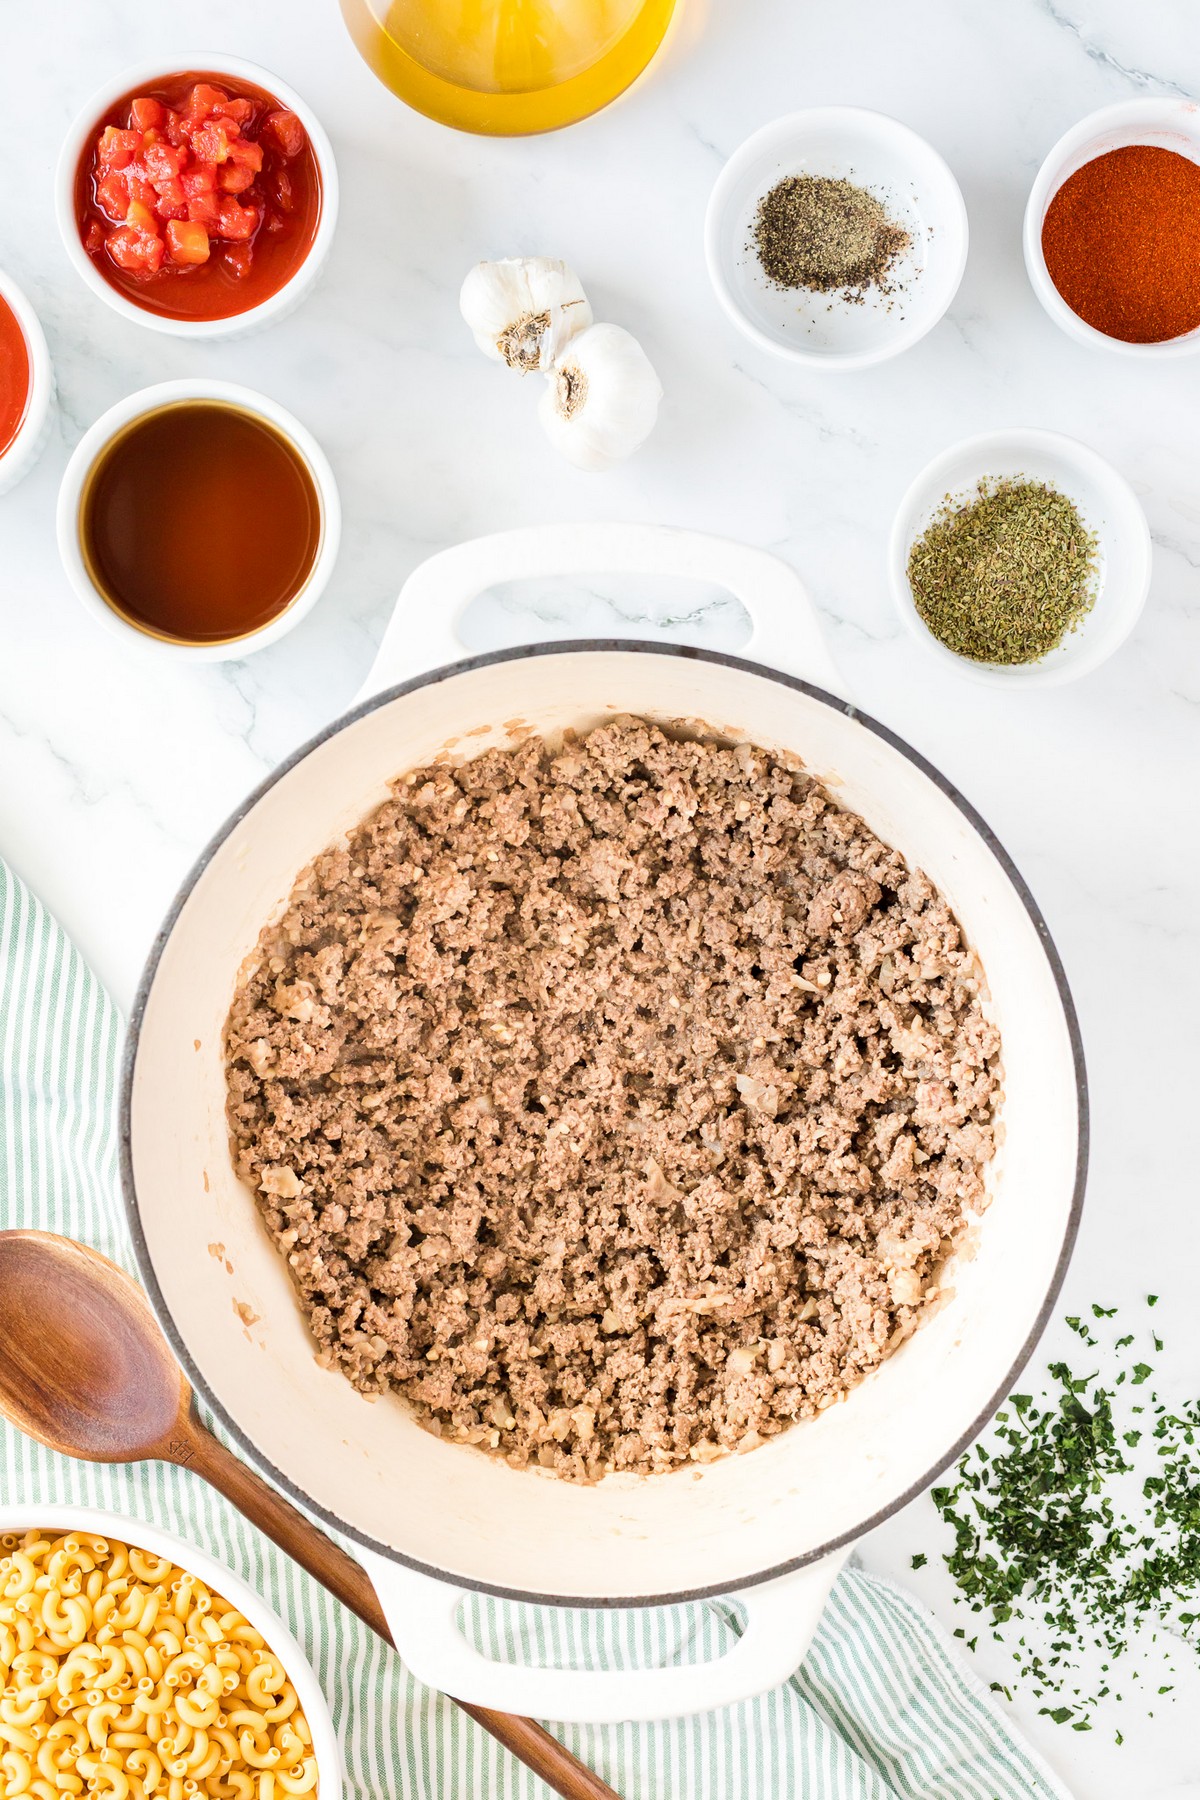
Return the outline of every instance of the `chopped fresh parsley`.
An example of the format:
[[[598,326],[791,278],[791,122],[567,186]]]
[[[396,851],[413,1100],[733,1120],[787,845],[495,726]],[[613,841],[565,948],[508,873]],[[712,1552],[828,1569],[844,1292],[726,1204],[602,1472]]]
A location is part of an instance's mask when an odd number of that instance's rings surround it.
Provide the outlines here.
[[[932,1489],[933,1503],[954,1534],[954,1547],[942,1557],[971,1613],[983,1614],[995,1640],[1010,1643],[1018,1668],[1038,1696],[1065,1701],[1040,1708],[1051,1720],[1088,1731],[1097,1703],[1113,1693],[1105,1683],[1086,1693],[1078,1686],[1080,1651],[1101,1651],[1103,1671],[1131,1650],[1141,1630],[1169,1625],[1173,1637],[1194,1641],[1200,1594],[1200,1400],[1174,1411],[1149,1392],[1147,1405],[1133,1404],[1130,1389],[1144,1387],[1154,1372],[1147,1363],[1076,1376],[1064,1362],[1054,1362],[1043,1394],[1013,1394],[993,1422],[987,1442],[960,1458],[953,1483]],[[1065,1321],[1089,1349],[1099,1344],[1079,1317]],[[1127,1351],[1135,1336],[1127,1333],[1099,1358],[1103,1364]],[[1155,1423],[1141,1430],[1127,1424],[1128,1415],[1150,1413]],[[1131,1459],[1145,1439],[1142,1458],[1154,1453],[1150,1471]],[[1091,1305],[1094,1319],[1112,1318],[1117,1309]],[[1004,1627],[1021,1632],[1014,1647]],[[928,1561],[923,1552],[912,1559],[916,1569]]]

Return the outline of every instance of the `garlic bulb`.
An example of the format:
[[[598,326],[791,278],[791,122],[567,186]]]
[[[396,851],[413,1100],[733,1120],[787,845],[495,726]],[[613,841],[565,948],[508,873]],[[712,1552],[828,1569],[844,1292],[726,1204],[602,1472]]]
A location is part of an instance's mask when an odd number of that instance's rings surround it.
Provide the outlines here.
[[[633,453],[645,441],[655,423],[663,390],[656,374],[638,341],[620,326],[595,323],[574,337],[556,360],[538,408],[542,423],[554,446],[575,465],[586,470],[604,470]]]
[[[460,293],[460,309],[480,348],[490,357],[522,372],[550,369],[572,336],[592,323],[593,313],[577,277],[562,260],[543,258],[517,258],[477,264],[467,276]]]

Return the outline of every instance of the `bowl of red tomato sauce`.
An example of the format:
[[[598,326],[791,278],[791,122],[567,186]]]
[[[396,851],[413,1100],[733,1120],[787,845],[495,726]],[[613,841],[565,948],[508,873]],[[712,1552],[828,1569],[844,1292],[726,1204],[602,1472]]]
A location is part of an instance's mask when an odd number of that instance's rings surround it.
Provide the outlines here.
[[[294,91],[267,71],[239,60],[214,55],[174,72],[146,66],[127,71],[94,96],[78,117],[63,147],[56,181],[59,225],[70,258],[92,291],[123,315],[170,335],[212,339],[255,328],[290,311],[313,285],[333,239],[338,199],[336,167],[329,139],[313,113]]]
[[[17,283],[0,271],[0,493],[6,492],[30,470],[46,442],[54,386],[52,368],[44,334],[33,308]]]

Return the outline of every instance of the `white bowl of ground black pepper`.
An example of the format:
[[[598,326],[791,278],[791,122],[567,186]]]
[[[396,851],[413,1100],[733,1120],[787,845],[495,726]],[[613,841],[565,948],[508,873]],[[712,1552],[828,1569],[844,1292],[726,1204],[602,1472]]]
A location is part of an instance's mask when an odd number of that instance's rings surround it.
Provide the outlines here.
[[[716,295],[731,319],[756,345],[816,370],[847,372],[881,362],[911,347],[941,319],[953,299],[965,268],[968,238],[966,209],[956,180],[941,156],[910,128],[885,115],[858,108],[824,107],[794,114],[767,125],[741,145],[724,167],[710,198],[706,223],[706,258]]]
[[[913,482],[897,510],[889,548],[889,577],[894,598],[905,625],[943,665],[991,686],[1057,686],[1091,672],[1116,651],[1134,629],[1145,603],[1151,577],[1151,541],[1145,514],[1129,483],[1097,452],[1070,437],[1037,429],[1011,429],[962,440],[935,458]]]

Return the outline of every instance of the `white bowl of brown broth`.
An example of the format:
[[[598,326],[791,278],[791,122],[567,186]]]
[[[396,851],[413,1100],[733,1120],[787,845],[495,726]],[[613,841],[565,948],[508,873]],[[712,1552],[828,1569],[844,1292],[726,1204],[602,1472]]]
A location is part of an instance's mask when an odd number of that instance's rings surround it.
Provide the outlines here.
[[[317,441],[290,413],[265,396],[231,383],[198,380],[167,382],[132,394],[101,416],[76,446],[60,486],[57,520],[59,549],[67,574],[84,605],[101,624],[126,640],[178,658],[211,661],[239,658],[278,640],[311,610],[330,576],[340,541],[340,501],[331,468]]]

